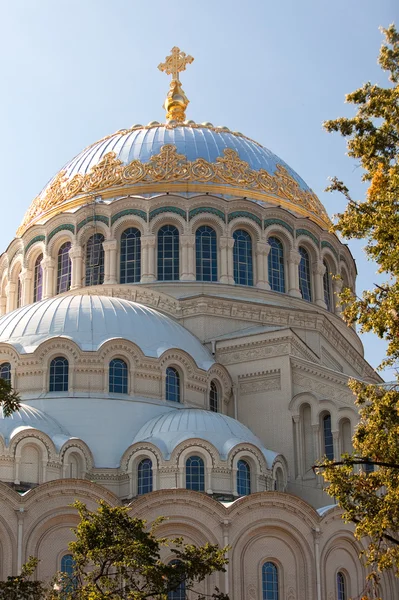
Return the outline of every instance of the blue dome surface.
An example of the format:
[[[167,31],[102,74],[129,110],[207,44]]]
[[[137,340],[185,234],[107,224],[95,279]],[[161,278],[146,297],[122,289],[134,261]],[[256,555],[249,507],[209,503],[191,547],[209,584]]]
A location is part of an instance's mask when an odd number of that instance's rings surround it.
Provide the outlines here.
[[[136,159],[143,163],[149,162],[152,156],[157,155],[160,151],[162,146],[169,144],[175,145],[179,154],[183,154],[190,161],[195,161],[198,157],[214,164],[218,157],[223,157],[225,149],[231,149],[236,151],[241,159],[247,162],[252,169],[257,171],[263,169],[273,176],[278,164],[282,165],[298,183],[301,188],[306,191],[310,189],[300,176],[276,155],[256,142],[242,135],[224,129],[198,125],[179,125],[172,128],[161,124],[155,126],[135,128],[131,130],[122,130],[95,143],[87,148],[64,166],[68,179],[79,173],[83,175],[88,173],[108,152],[114,152],[117,158],[126,165]]]

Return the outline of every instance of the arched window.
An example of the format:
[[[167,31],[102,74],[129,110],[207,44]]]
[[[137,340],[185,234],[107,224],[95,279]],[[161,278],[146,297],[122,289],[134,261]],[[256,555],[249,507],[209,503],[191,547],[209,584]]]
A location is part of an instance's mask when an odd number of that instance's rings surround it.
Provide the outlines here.
[[[203,492],[205,490],[205,484],[204,463],[201,457],[195,456],[190,456],[186,461],[186,489]]]
[[[301,259],[299,265],[299,286],[303,299],[310,302],[312,300],[311,287],[311,282],[310,261],[309,254],[304,247],[299,247],[299,252]]]
[[[40,254],[37,258],[35,262],[34,269],[33,294],[33,302],[36,302],[42,300],[43,286],[43,271],[41,263],[43,259],[43,254]]]
[[[88,239],[86,246],[86,259],[85,282],[85,286],[100,285],[104,283],[104,251],[103,244],[105,237],[100,233],[96,233]]]
[[[176,369],[172,367],[168,367],[166,370],[166,401],[180,402],[180,377],[179,373]]]
[[[122,284],[135,283],[140,282],[141,276],[141,233],[137,228],[131,227],[123,232],[121,236],[120,249],[120,283]]]
[[[347,600],[346,586],[345,577],[343,573],[338,571],[337,576],[337,600]]]
[[[249,495],[251,492],[251,482],[250,467],[247,462],[243,460],[239,460],[237,464],[237,492],[239,496]]]
[[[169,591],[168,594],[167,599],[170,600],[186,600],[186,585],[185,580],[182,580],[176,589],[172,591]],[[172,560],[169,564],[171,565],[175,564],[179,564],[181,562],[178,560]]]
[[[138,466],[138,484],[137,488],[139,496],[153,491],[153,484],[152,461],[148,458],[144,458],[146,459],[141,460]]]
[[[158,232],[158,281],[164,281],[179,280],[179,231],[174,225],[164,225]]]
[[[331,278],[331,274],[327,263],[323,260],[323,264],[325,268],[325,271],[323,275],[323,279],[324,299],[325,303],[328,310],[331,311],[333,310],[332,301]]]
[[[233,234],[234,244],[233,251],[234,273],[234,279],[236,284],[251,286],[253,285],[253,267],[252,246],[252,242],[250,234],[244,230],[236,230]]]
[[[68,385],[69,365],[68,360],[64,357],[60,356],[53,359],[50,364],[49,385],[49,392],[61,392],[68,391]]]
[[[22,305],[22,284],[21,280],[20,275],[18,275],[17,280],[17,308],[20,308]]]
[[[334,456],[333,437],[331,427],[331,414],[326,414],[323,418],[323,426],[324,448],[324,453],[326,457],[330,460],[334,460]]]
[[[66,554],[61,558],[61,562],[60,571],[66,575],[68,579],[66,584],[63,588],[63,592],[70,592],[77,587],[77,583],[76,579],[74,575],[75,571],[75,562],[71,554]]]
[[[265,562],[262,567],[262,600],[279,600],[278,570],[276,565],[271,562]]]
[[[110,361],[109,368],[109,393],[128,394],[128,368],[126,362],[121,359],[114,359]]]
[[[218,412],[219,402],[219,397],[217,384],[213,381],[212,380],[210,387],[209,401],[209,405],[210,411],[214,412]]]
[[[5,362],[0,365],[0,378],[5,380],[9,382],[11,382],[11,365],[9,362]]]
[[[279,466],[276,470],[275,475],[275,483],[274,488],[276,491],[283,492],[284,490],[284,477],[282,469]]]
[[[217,242],[216,233],[214,229],[206,225],[199,227],[196,231],[196,281],[217,281]]]
[[[269,283],[272,291],[285,292],[285,277],[284,254],[282,241],[275,237],[270,237],[268,240],[270,247],[268,258],[268,269]]]
[[[69,290],[71,285],[71,260],[69,256],[69,252],[71,247],[71,242],[64,242],[59,249],[58,253],[57,264],[57,294],[65,292]]]

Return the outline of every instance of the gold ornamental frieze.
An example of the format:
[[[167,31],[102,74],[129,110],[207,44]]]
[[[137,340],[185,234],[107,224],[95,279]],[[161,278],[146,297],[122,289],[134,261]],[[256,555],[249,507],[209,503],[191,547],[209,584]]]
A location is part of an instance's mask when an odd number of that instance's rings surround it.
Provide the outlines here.
[[[101,161],[86,174],[77,174],[68,179],[66,170],[61,171],[41,194],[34,199],[17,233],[18,237],[32,224],[67,209],[71,199],[77,196],[103,192],[118,187],[158,183],[185,184],[185,191],[207,191],[219,193],[222,188],[225,194],[251,197],[281,205],[308,216],[323,226],[329,227],[330,223],[328,216],[322,204],[313,192],[304,190],[282,165],[278,165],[273,176],[263,169],[257,171],[251,168],[247,162],[241,159],[236,151],[228,148],[224,149],[224,156],[217,157],[216,162],[208,162],[202,157],[190,162],[184,154],[178,154],[176,146],[168,144],[161,147],[159,154],[152,156],[149,162],[143,163],[136,159],[126,165],[112,152],[105,154]],[[209,188],[204,187],[200,190],[197,184],[208,184]],[[87,202],[87,198],[82,197],[82,204]]]

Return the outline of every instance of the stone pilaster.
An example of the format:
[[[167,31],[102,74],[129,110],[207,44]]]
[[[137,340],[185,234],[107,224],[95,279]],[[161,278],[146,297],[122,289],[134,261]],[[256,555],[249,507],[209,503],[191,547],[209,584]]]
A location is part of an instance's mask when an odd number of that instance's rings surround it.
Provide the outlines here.
[[[301,259],[299,252],[295,250],[291,250],[289,254],[288,264],[289,268],[289,285],[288,294],[294,297],[301,298],[302,296],[299,287],[299,274],[298,269]]]
[[[118,242],[114,238],[113,240],[107,240],[103,242],[104,253],[104,284],[115,284],[118,282],[117,273],[117,265],[116,265]]]

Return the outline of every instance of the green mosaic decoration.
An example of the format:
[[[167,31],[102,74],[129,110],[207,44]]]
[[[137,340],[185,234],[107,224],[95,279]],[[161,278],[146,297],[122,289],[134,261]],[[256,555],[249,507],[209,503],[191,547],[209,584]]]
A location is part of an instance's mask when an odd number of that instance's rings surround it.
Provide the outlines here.
[[[105,216],[101,215],[93,215],[95,216],[90,216],[86,218],[77,225],[77,233],[88,223],[93,221],[97,222],[102,222],[109,226],[109,218]]]
[[[252,220],[256,223],[261,227],[262,227],[262,223],[260,218],[253,214],[249,212],[245,211],[234,211],[228,214],[228,220],[229,224],[233,219],[240,218],[244,217]]]
[[[44,242],[45,240],[45,236],[43,235],[38,235],[33,238],[30,241],[26,246],[24,250],[24,254],[26,255],[26,254],[31,247],[35,244],[39,242]]]
[[[189,211],[189,220],[190,220],[196,216],[196,215],[206,213],[212,214],[219,217],[224,223],[225,219],[225,214],[220,210],[213,207],[197,207]]]
[[[72,224],[64,224],[57,227],[48,234],[47,239],[47,245],[50,241],[58,232],[66,230],[67,231],[71,231],[74,235],[75,231],[75,226]]]
[[[296,237],[298,237],[301,235],[307,236],[308,237],[313,240],[317,247],[319,247],[319,241],[314,234],[305,229],[297,229],[296,232]]]
[[[339,257],[337,252],[330,242],[326,241],[322,241],[321,244],[321,248],[329,248],[336,258],[339,260]]]
[[[277,218],[272,218],[274,219],[265,219],[264,224],[264,229],[268,228],[270,226],[275,225],[279,225],[283,227],[288,231],[289,231],[292,236],[294,235],[294,229],[288,224],[282,220]]]
[[[187,215],[186,211],[178,207],[170,206],[163,206],[165,207],[160,207],[152,210],[149,214],[149,219],[150,221],[154,219],[157,215],[167,212],[171,212],[179,215],[185,219],[186,219]]]
[[[126,209],[121,211],[117,213],[111,217],[111,225],[112,225],[117,221],[123,217],[128,215],[132,215],[137,216],[145,221],[147,220],[147,215],[145,211],[139,209],[135,209],[131,208],[133,209]]]

